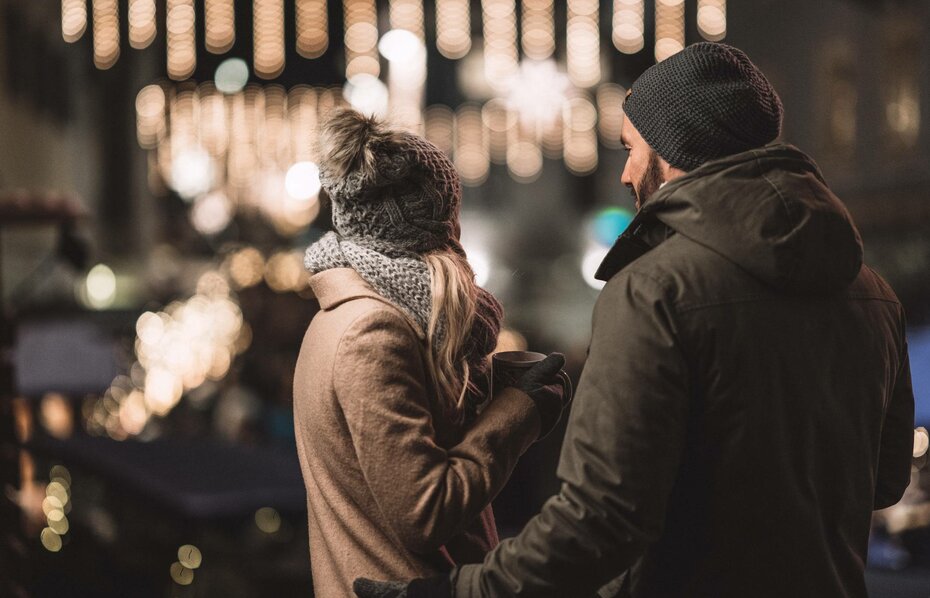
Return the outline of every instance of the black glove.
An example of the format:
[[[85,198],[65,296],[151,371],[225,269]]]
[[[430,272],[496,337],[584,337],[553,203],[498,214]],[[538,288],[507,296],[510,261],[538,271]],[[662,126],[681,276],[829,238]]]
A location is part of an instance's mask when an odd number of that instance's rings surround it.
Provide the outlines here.
[[[452,598],[452,588],[450,574],[423,579],[414,579],[408,583],[400,582],[376,581],[364,578],[356,578],[353,584],[353,590],[358,598]]]
[[[542,361],[535,365],[524,374],[517,383],[517,388],[527,394],[535,404],[541,419],[540,439],[546,437],[554,428],[558,421],[564,408],[571,399],[571,385],[567,375],[561,370],[565,362],[564,354],[558,353],[551,353]]]

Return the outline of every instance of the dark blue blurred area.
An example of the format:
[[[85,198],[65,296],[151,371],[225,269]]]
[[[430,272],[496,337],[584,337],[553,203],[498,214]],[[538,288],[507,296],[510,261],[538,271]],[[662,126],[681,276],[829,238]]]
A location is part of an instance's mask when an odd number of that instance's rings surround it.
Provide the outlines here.
[[[915,421],[918,426],[930,427],[930,326],[911,330],[908,337],[911,373],[915,400]]]

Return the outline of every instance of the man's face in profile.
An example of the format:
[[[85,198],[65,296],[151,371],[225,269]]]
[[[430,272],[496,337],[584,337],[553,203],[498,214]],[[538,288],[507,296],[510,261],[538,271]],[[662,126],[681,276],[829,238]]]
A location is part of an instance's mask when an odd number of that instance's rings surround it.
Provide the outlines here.
[[[621,176],[621,182],[630,189],[634,197],[636,210],[639,211],[648,199],[665,181],[661,160],[656,151],[651,148],[628,119],[624,118],[621,130],[621,142],[628,155],[627,161]]]

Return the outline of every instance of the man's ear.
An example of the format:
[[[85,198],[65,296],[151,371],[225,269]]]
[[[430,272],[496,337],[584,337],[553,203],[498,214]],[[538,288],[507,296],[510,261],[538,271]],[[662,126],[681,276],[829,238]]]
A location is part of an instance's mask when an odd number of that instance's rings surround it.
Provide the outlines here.
[[[670,165],[665,159],[658,155],[660,168],[662,173],[664,182],[669,182],[687,174],[686,172],[676,167]]]

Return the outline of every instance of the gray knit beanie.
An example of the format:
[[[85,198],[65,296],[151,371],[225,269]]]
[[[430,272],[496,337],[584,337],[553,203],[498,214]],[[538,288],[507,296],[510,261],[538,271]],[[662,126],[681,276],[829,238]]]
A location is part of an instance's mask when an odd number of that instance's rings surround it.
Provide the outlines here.
[[[458,240],[458,214],[461,201],[461,186],[458,174],[451,160],[436,146],[420,136],[388,128],[376,120],[349,109],[344,109],[335,114],[324,126],[322,134],[321,184],[333,202],[333,223],[337,233],[345,239],[362,239],[373,240],[416,253],[422,254],[444,247],[461,250]]]
[[[707,161],[765,145],[775,140],[780,135],[783,112],[781,100],[768,80],[740,49],[721,43],[702,42],[694,44],[646,70],[633,84],[623,106],[626,115],[648,144],[671,165],[687,172]]]

